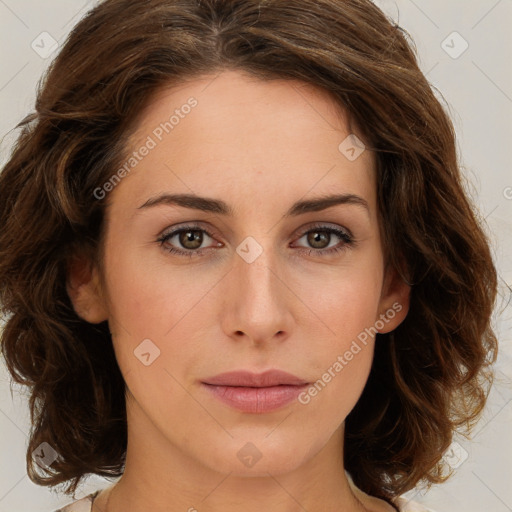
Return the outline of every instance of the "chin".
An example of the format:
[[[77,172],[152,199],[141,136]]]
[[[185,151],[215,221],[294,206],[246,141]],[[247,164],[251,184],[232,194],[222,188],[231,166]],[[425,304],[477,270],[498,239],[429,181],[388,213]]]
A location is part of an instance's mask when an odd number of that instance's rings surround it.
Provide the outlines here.
[[[274,475],[285,474],[295,470],[314,454],[315,450],[311,443],[306,444],[303,439],[295,439],[291,436],[276,436],[272,439],[273,433],[269,434],[270,430],[259,436],[247,436],[231,439],[215,450],[207,454],[203,453],[202,462],[215,471],[239,477],[268,477],[269,474]]]

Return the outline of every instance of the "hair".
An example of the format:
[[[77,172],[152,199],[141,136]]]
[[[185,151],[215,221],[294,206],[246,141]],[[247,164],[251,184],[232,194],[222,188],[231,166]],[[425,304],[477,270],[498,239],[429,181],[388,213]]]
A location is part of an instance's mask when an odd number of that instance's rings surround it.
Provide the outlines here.
[[[15,127],[22,128],[0,177],[0,304],[6,319],[1,338],[2,352],[13,380],[30,388],[31,431],[26,457],[29,478],[38,485],[54,486],[68,481],[67,493],[74,493],[84,475],[120,476],[124,470],[127,442],[125,385],[113,351],[108,322],[91,325],[76,314],[66,290],[67,268],[72,255],[82,254],[101,268],[106,198],[98,200],[93,191],[104,184],[126,157],[128,137],[137,126],[138,115],[158,90],[225,70],[237,70],[265,80],[300,80],[327,91],[358,127],[367,148],[375,152],[379,222],[387,265],[396,269],[411,288],[409,313],[392,333],[378,334],[371,371],[360,399],[345,420],[344,466],[360,489],[387,502],[414,487],[421,480],[429,485],[445,481],[443,455],[457,431],[470,431],[482,413],[492,381],[498,342],[490,324],[497,292],[497,274],[481,218],[468,197],[458,161],[454,129],[448,115],[419,68],[414,45],[407,33],[369,0],[105,0],[89,11],[73,30],[39,84],[34,111]],[[58,458],[44,469],[45,475],[37,474],[32,453],[45,441],[58,453]]]

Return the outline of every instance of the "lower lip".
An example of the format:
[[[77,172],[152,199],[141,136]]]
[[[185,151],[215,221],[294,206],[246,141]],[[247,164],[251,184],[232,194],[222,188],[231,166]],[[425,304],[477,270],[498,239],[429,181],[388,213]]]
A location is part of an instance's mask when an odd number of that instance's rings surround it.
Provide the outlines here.
[[[282,407],[297,399],[298,395],[306,389],[309,385],[281,385],[277,386],[256,388],[252,387],[239,387],[212,385],[203,383],[203,386],[207,388],[218,399],[228,405],[244,412],[255,413],[263,413],[272,411]]]

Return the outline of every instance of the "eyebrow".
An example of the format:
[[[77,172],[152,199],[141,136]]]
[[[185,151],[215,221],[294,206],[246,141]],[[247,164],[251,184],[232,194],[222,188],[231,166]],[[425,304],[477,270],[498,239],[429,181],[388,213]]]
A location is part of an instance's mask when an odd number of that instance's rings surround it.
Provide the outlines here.
[[[203,197],[192,194],[163,194],[150,198],[143,204],[137,208],[137,210],[154,207],[158,205],[175,205],[187,208],[223,215],[230,216],[234,216],[234,210],[225,202],[221,200]],[[363,208],[369,216],[369,207],[367,201],[361,197],[354,194],[348,194],[325,195],[310,199],[298,201],[292,205],[290,209],[285,213],[284,217],[293,217],[311,212],[318,212],[340,204],[354,205]]]

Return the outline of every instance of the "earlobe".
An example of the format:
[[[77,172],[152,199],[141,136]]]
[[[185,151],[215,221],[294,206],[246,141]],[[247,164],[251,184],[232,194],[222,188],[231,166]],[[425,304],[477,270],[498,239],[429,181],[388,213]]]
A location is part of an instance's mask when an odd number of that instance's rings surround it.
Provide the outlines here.
[[[376,320],[376,327],[379,333],[385,333],[390,332],[400,325],[407,315],[410,303],[411,286],[403,279],[395,268],[390,268],[387,273],[379,305],[379,315]]]
[[[97,269],[92,267],[89,261],[85,257],[75,257],[68,263],[66,288],[75,311],[78,316],[87,322],[95,324],[100,323],[108,319],[108,313],[101,289]]]

